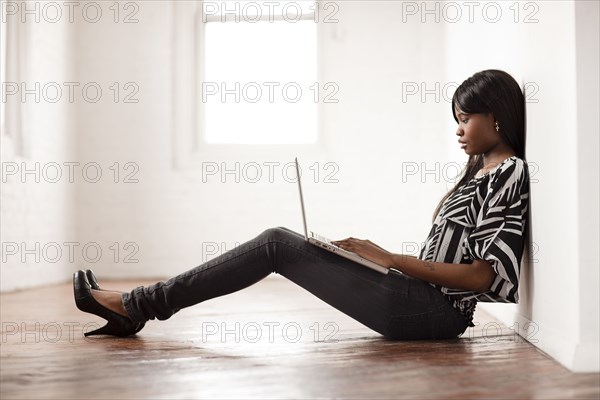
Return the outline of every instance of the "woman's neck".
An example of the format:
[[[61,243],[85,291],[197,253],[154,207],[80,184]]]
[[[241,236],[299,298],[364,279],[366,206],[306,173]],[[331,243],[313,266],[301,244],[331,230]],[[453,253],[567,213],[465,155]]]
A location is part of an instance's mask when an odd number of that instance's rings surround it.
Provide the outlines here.
[[[503,143],[502,143],[485,153],[483,153],[483,166],[482,170],[488,170],[492,169],[499,164],[505,160],[510,157],[515,156],[513,149]]]

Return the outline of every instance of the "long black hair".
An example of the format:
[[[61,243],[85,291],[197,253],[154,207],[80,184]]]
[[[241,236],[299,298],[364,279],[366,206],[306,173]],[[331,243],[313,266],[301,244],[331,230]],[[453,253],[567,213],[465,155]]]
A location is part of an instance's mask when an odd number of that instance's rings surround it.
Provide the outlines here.
[[[468,114],[489,113],[493,114],[500,127],[499,133],[505,143],[511,147],[517,156],[525,161],[525,103],[524,96],[519,85],[512,76],[503,71],[491,69],[478,72],[463,82],[456,90],[453,96],[451,105],[453,118],[458,122],[455,112],[458,109]],[[483,167],[483,155],[470,155],[466,166],[463,171],[461,178],[457,183],[439,202],[433,216],[434,220],[446,199],[452,195],[458,188],[474,178],[476,173]]]

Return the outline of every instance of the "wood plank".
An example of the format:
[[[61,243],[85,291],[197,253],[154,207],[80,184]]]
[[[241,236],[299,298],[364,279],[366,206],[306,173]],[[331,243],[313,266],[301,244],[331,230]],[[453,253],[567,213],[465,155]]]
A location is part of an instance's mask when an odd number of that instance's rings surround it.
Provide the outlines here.
[[[2,328],[0,390],[2,399],[26,399],[59,398],[63,399],[154,398],[303,398],[326,397],[349,398],[402,398],[421,399],[446,398],[600,398],[600,374],[573,374],[479,309],[475,313],[476,328],[471,328],[460,338],[452,340],[403,342],[388,340],[326,304],[303,289],[279,276],[272,275],[249,288],[181,311],[167,321],[152,321],[134,338],[83,338],[82,330],[86,324],[104,322],[100,318],[80,312],[74,305],[71,285],[68,284],[0,295],[0,304]],[[102,282],[104,287],[127,291],[140,282]],[[488,323],[502,327],[495,336],[493,328],[485,336],[482,328]],[[224,327],[231,332],[223,337]]]

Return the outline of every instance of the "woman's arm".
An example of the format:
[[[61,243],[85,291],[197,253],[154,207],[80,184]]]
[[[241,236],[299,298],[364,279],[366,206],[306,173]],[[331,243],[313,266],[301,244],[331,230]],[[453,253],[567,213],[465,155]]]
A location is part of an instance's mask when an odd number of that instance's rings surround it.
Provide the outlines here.
[[[396,269],[413,277],[446,287],[457,289],[471,290],[478,292],[485,292],[489,289],[495,278],[496,274],[489,262],[484,260],[476,260],[471,264],[455,264],[427,261],[401,254],[392,254],[389,267]]]
[[[489,262],[484,260],[476,260],[471,264],[455,264],[426,261],[408,255],[391,253],[380,247],[369,240],[364,240],[352,238],[332,242],[344,249],[355,253],[382,266],[393,268],[413,277],[449,288],[483,292],[488,291],[496,276],[496,274]]]

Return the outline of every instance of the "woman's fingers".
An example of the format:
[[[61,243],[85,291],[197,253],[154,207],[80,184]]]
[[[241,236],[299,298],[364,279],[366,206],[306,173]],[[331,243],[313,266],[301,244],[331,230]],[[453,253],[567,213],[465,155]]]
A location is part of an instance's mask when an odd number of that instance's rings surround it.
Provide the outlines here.
[[[371,243],[367,240],[364,240],[352,237],[350,237],[345,239],[331,242],[341,248],[348,251],[355,252],[359,251],[366,244]]]
[[[341,243],[358,242],[362,240],[352,237],[350,237],[345,239],[334,241],[331,242],[335,243]]]
[[[348,238],[343,240],[337,241],[333,241],[331,242],[344,249],[352,251],[360,246],[361,242],[361,240],[354,238]]]

